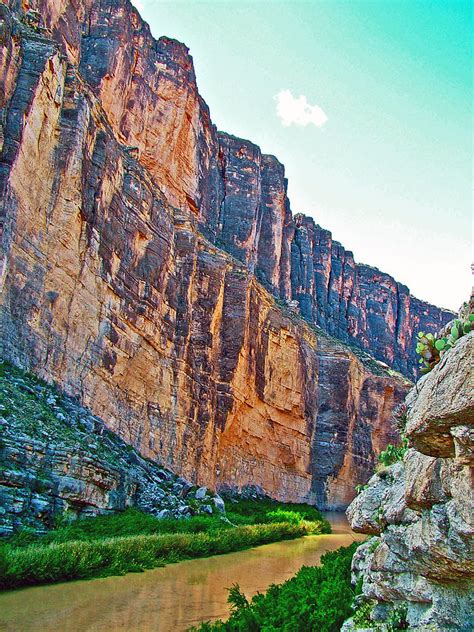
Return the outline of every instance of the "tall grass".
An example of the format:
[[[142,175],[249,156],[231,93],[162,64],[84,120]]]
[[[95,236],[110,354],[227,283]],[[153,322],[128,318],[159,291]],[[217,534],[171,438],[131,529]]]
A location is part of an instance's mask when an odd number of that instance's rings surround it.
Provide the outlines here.
[[[315,526],[308,522],[302,522],[298,524],[284,523],[275,523],[241,526],[205,533],[184,533],[141,535],[96,539],[85,541],[72,541],[42,545],[35,544],[19,548],[4,544],[0,551],[0,588],[7,589],[30,585],[140,571],[180,560],[230,552],[269,542],[300,537],[313,531]]]
[[[87,541],[93,539],[99,539],[140,535],[146,535],[176,533],[201,533],[224,529],[232,526],[218,515],[206,516],[202,515],[180,520],[174,519],[160,519],[136,509],[131,508],[119,513],[81,519],[68,523],[60,524],[54,529],[44,534],[38,534],[29,528],[21,530],[9,538],[7,542],[14,547],[23,547],[32,544],[45,544],[66,542],[74,540]]]

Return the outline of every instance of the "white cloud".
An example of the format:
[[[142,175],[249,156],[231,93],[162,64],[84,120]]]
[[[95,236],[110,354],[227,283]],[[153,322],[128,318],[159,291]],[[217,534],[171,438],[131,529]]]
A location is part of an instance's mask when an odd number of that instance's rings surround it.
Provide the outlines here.
[[[317,105],[311,105],[307,100],[306,96],[302,95],[298,97],[294,97],[290,90],[282,90],[273,97],[276,101],[276,113],[283,126],[287,127],[294,125],[305,127],[310,124],[312,124],[319,128],[327,122],[328,118],[322,108]]]
[[[142,12],[144,9],[144,4],[142,0],[131,0],[133,5],[137,8],[139,12]]]

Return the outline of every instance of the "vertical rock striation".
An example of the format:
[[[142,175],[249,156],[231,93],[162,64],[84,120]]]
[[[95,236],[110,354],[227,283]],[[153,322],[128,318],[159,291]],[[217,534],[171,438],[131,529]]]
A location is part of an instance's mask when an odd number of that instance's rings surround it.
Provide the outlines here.
[[[30,5],[41,14],[42,24],[27,26],[19,0],[0,4],[1,136],[0,175],[2,239],[0,312],[2,355],[58,384],[101,417],[114,432],[145,454],[193,481],[212,486],[258,484],[280,499],[317,501],[320,506],[342,507],[352,498],[354,484],[367,478],[377,451],[395,436],[389,412],[408,390],[406,381],[324,333],[356,343],[409,375],[413,367],[410,348],[413,331],[443,322],[446,312],[412,299],[407,290],[383,273],[354,263],[352,256],[309,218],[291,213],[283,165],[251,143],[216,131],[197,88],[192,59],[184,45],[168,38],[155,39],[128,0],[37,0]],[[309,323],[298,317],[294,300]]]
[[[437,330],[452,317],[452,313],[411,297],[408,288],[377,269],[355,263],[352,253],[332,239],[331,233],[317,225],[312,218],[291,214],[283,168],[275,157],[263,154],[253,143],[217,131],[211,121],[208,108],[198,92],[192,58],[184,45],[166,37],[154,40],[148,27],[128,0],[104,0],[99,3],[91,0],[33,0],[53,38],[98,98],[116,138],[131,149],[173,206],[189,210],[197,217],[200,230],[215,243],[246,264],[275,295],[287,301],[296,300],[304,317],[343,340],[356,344],[411,378],[416,375],[414,336],[418,330]]]

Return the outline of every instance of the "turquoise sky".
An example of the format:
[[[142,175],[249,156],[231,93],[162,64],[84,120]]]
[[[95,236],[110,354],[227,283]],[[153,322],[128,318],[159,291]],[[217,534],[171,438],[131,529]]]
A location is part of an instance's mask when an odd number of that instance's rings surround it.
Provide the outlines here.
[[[222,2],[135,0],[144,18],[149,22],[154,36],[168,35],[186,43],[193,55],[200,92],[207,102],[218,128],[254,141],[285,164],[293,212],[310,214],[348,249],[352,249],[357,260],[379,267],[410,287],[418,297],[455,310],[469,296],[472,231],[472,3],[453,0],[426,1],[422,0],[325,0],[306,2]],[[321,108],[328,120],[319,127],[311,123],[283,125],[277,114],[275,95],[287,89],[295,99],[303,94],[309,104]]]

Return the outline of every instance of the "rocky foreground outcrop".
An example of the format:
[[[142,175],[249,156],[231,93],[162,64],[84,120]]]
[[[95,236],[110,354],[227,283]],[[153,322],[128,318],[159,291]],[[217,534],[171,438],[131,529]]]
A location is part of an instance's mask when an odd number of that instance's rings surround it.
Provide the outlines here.
[[[421,379],[406,398],[408,408],[406,434],[412,446],[401,462],[380,471],[371,478],[366,489],[353,501],[347,512],[353,530],[374,536],[359,548],[353,559],[353,580],[363,580],[362,592],[366,605],[342,628],[346,632],[370,627],[385,630],[409,628],[415,630],[472,630],[474,559],[473,543],[474,525],[473,480],[474,450],[474,331],[459,340],[430,373]]]
[[[30,4],[12,0],[0,4],[0,174],[2,241],[0,264],[1,356],[59,386],[104,420],[108,427],[140,452],[194,482],[214,488],[259,484],[267,493],[283,500],[316,502],[321,507],[344,507],[353,497],[355,484],[366,480],[378,452],[396,437],[390,410],[407,392],[407,380],[326,334],[356,343],[406,374],[413,372],[413,331],[435,329],[451,315],[411,297],[407,289],[375,269],[354,264],[352,256],[310,219],[291,214],[283,166],[250,142],[217,132],[197,89],[192,60],[185,46],[168,38],[155,39],[128,0],[39,0]]]

